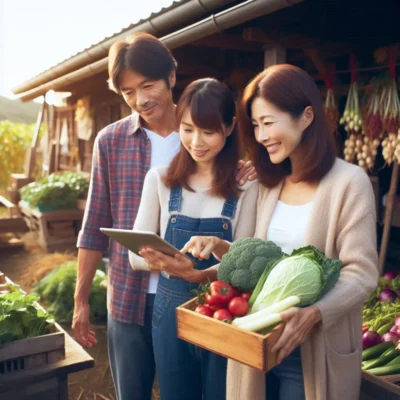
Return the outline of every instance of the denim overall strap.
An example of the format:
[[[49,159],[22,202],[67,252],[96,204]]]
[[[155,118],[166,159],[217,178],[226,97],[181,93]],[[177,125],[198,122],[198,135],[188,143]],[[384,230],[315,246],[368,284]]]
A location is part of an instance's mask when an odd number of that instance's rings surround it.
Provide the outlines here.
[[[171,189],[170,193],[169,208],[169,212],[178,212],[181,210],[182,198],[182,188],[183,187],[179,186],[172,189]]]
[[[235,216],[237,207],[238,199],[236,198],[230,197],[225,201],[221,215],[224,217],[231,219],[233,219]]]

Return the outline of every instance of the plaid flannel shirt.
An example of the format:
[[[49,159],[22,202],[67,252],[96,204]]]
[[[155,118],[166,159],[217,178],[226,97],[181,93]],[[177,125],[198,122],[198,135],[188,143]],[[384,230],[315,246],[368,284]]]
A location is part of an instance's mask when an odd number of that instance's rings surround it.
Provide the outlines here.
[[[139,115],[135,113],[106,127],[100,131],[95,141],[93,155],[91,181],[82,228],[78,238],[77,247],[105,251],[110,245],[109,237],[100,232],[99,227],[108,227],[124,229],[132,229],[138,211],[145,176],[149,169],[151,160],[151,143],[146,134],[140,126]],[[111,241],[110,254],[110,264],[108,274],[108,297],[107,306],[112,318],[120,322],[144,325],[144,319],[149,278],[149,272],[134,272],[130,266],[128,256],[128,250],[114,241]]]

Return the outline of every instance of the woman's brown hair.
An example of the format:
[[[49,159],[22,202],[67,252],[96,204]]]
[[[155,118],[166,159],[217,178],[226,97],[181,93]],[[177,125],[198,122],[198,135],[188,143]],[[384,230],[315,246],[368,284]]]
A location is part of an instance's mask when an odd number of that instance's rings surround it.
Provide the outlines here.
[[[197,80],[188,85],[182,94],[177,104],[176,111],[177,123],[180,124],[183,116],[188,109],[194,124],[201,129],[216,131],[222,135],[224,127],[231,127],[234,122],[235,112],[235,103],[232,93],[226,85],[212,78],[206,78]],[[240,191],[235,177],[240,154],[240,149],[238,133],[235,125],[232,132],[226,139],[225,146],[216,157],[214,165],[214,178],[211,193],[224,198],[238,197]],[[196,171],[196,162],[182,145],[180,151],[171,162],[164,180],[167,187],[173,188],[179,185],[190,191],[194,191],[188,184],[189,177]]]
[[[251,107],[255,98],[260,97],[269,102],[282,111],[288,113],[292,118],[297,119],[302,115],[306,107],[311,106],[314,113],[313,121],[303,133],[299,148],[304,161],[301,172],[295,176],[298,181],[318,182],[332,168],[336,157],[336,148],[328,126],[323,106],[322,98],[317,86],[311,77],[304,70],[292,65],[282,64],[267,68],[255,77],[246,88],[238,108],[238,117],[239,129],[246,147],[255,166],[259,181],[268,187],[272,187],[278,184],[283,178],[291,173],[291,166],[289,158],[279,164],[273,164],[265,147],[256,141],[251,115]]]

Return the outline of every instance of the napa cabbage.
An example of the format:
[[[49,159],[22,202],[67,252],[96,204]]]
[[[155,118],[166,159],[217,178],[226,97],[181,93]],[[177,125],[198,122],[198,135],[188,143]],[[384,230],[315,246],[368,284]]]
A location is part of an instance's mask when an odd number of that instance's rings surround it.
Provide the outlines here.
[[[297,296],[300,300],[299,306],[305,306],[313,304],[317,301],[328,291],[334,286],[339,278],[341,266],[340,260],[333,260],[328,258],[316,248],[311,246],[307,246],[294,251],[291,256],[282,258],[281,261],[277,262],[269,273],[256,299],[252,308],[252,313],[261,310],[283,300],[291,296]]]

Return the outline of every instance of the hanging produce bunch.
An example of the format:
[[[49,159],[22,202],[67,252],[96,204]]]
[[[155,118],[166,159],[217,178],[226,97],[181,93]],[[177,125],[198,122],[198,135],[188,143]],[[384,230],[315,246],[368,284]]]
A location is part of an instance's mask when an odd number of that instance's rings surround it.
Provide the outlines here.
[[[347,100],[344,112],[340,122],[344,127],[348,134],[348,138],[345,142],[345,147],[344,152],[345,160],[352,163],[357,162],[359,166],[366,170],[374,167],[376,157],[380,141],[378,138],[380,134],[379,129],[380,118],[379,111],[379,106],[376,110],[378,98],[372,96],[367,106],[366,116],[364,122],[361,112],[359,101],[359,92],[355,77],[355,64],[354,55],[351,55],[350,61],[351,67],[351,83]]]
[[[371,82],[371,92],[367,103],[365,119],[364,128],[365,135],[373,140],[382,138],[383,130],[380,106],[381,101],[382,83],[378,78],[374,78]]]
[[[328,88],[325,103],[325,111],[328,121],[329,128],[331,133],[337,135],[338,131],[339,121],[340,116],[335,100],[334,93],[332,88]]]
[[[400,103],[395,74],[395,63],[393,55],[393,51],[391,48],[389,58],[390,76],[391,78],[389,82],[382,92],[381,102],[382,122],[383,130],[387,133],[386,137],[382,142],[382,153],[385,160],[390,166],[395,160],[400,163]]]
[[[336,103],[334,94],[333,85],[335,74],[335,66],[331,65],[329,69],[323,77],[325,83],[328,88],[325,101],[325,113],[327,117],[330,132],[335,135],[339,134],[338,133],[340,115]]]
[[[349,162],[354,162],[357,158],[360,165],[361,156],[364,144],[367,145],[367,143],[364,143],[362,132],[363,126],[363,122],[359,104],[359,96],[357,83],[355,81],[351,83],[343,115],[339,123],[344,126],[345,131],[347,132],[348,138],[345,142],[345,146],[344,150],[345,160]]]

